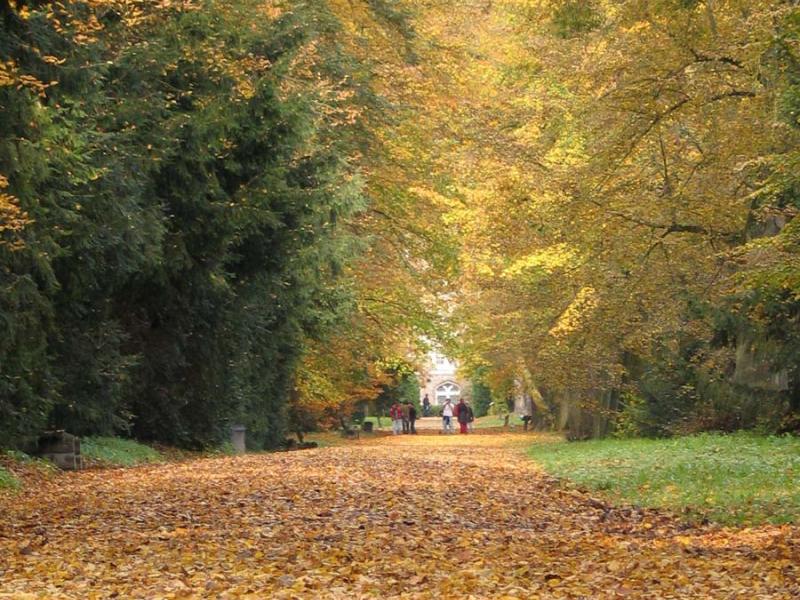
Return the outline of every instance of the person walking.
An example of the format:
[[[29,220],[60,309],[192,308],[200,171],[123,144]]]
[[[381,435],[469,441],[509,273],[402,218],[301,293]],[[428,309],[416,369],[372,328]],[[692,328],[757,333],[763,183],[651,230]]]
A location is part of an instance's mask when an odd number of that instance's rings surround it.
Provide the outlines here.
[[[417,434],[415,427],[415,422],[417,418],[417,411],[415,406],[409,401],[407,401],[408,408],[409,414],[409,428],[411,434]]]
[[[402,431],[402,409],[399,402],[395,401],[391,406],[389,412],[390,417],[392,421],[392,427],[394,435],[399,435]]]
[[[473,424],[475,420],[474,413],[470,403],[466,401],[466,405],[468,413],[468,421],[467,425],[469,434],[473,432]]]
[[[455,408],[455,415],[459,423],[460,427],[460,434],[467,434],[468,432],[467,425],[468,427],[470,410],[463,398],[461,398]]]
[[[402,425],[402,430],[403,434],[408,434],[410,429],[409,428],[409,405],[407,401],[406,403],[401,405]]]
[[[452,433],[452,425],[451,421],[453,416],[454,410],[451,400],[447,399],[442,407],[442,419],[443,433]]]
[[[426,393],[422,402],[422,404],[423,416],[426,417],[430,416],[430,409],[431,405],[429,397],[427,393]]]

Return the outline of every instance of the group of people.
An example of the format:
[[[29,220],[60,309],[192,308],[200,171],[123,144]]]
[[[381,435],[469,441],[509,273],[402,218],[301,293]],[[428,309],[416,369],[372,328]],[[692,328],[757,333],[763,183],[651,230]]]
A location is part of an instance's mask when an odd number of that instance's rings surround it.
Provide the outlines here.
[[[442,433],[450,433],[454,432],[454,420],[458,422],[460,427],[460,433],[465,434],[472,430],[472,424],[474,420],[474,414],[470,405],[462,398],[455,404],[448,398],[442,406]],[[415,425],[417,418],[417,409],[409,400],[403,403],[394,402],[389,409],[389,414],[392,421],[393,435],[417,433]],[[430,410],[430,403],[426,395],[423,406],[427,405],[428,410]]]
[[[415,422],[417,418],[417,412],[415,407],[408,399],[405,403],[394,402],[390,408],[389,412],[392,423],[394,435],[405,434],[416,434]]]
[[[453,418],[459,423],[461,434],[465,434],[472,430],[472,424],[474,420],[474,413],[471,406],[462,397],[458,403],[454,405],[449,398],[442,406],[442,429],[444,433],[453,433]]]

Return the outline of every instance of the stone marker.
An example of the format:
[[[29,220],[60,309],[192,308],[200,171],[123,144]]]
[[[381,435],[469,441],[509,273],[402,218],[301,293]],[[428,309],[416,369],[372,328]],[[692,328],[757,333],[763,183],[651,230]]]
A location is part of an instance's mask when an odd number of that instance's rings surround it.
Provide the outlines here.
[[[83,468],[83,464],[80,446],[80,439],[76,436],[69,434],[62,430],[45,432],[38,442],[37,455],[52,462],[58,467],[65,470],[78,470]]]
[[[246,427],[242,425],[235,425],[231,427],[231,440],[235,453],[246,453],[245,439]]]

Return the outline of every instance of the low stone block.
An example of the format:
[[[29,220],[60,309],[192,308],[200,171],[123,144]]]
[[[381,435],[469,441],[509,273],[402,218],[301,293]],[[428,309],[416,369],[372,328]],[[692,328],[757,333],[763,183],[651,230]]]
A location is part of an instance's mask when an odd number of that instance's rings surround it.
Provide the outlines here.
[[[80,454],[80,439],[76,436],[67,433],[63,431],[48,431],[41,436],[38,443],[38,450],[40,454],[48,454],[65,453]]]
[[[82,456],[71,453],[53,453],[51,454],[42,454],[41,457],[53,463],[62,470],[79,470],[83,468],[83,463]]]
[[[83,468],[83,462],[81,454],[80,442],[80,438],[62,431],[49,431],[44,433],[37,443],[37,455],[52,462],[58,467],[65,470],[78,470]]]

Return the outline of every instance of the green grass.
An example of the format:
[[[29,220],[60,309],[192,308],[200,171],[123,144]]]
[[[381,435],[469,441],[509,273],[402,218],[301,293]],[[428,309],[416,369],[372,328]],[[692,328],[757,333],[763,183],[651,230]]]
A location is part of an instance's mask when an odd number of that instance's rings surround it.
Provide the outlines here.
[[[149,447],[131,440],[109,437],[89,437],[81,439],[81,453],[87,461],[99,463],[104,466],[130,466],[163,461],[163,456],[159,452]]]
[[[19,488],[19,482],[17,478],[11,473],[7,470],[0,466],[0,491],[7,490],[13,490]]]
[[[382,416],[380,420],[383,428],[391,428],[392,420],[388,417],[384,417]],[[364,417],[364,422],[368,421],[373,423],[374,428],[379,428],[378,420],[376,416]]]
[[[22,452],[13,450],[0,451],[0,492],[17,491],[29,482],[37,482],[54,474],[59,471],[53,464],[48,461],[30,456]]]
[[[479,428],[489,428],[504,427],[504,415],[488,415],[476,419],[474,423],[474,427]],[[517,414],[511,414],[509,418],[509,425],[516,427],[522,427],[523,423]]]
[[[313,441],[317,443],[320,448],[341,446],[346,444],[350,440],[343,439],[338,432],[312,432],[304,434],[304,441],[309,442]]]
[[[706,434],[663,440],[599,440],[580,442],[537,443],[528,452],[550,474],[572,481],[581,487],[601,492],[611,500],[651,507],[660,507],[683,513],[691,520],[705,518],[725,524],[789,523],[797,521],[800,514],[800,439],[788,437],[766,437],[742,433],[733,435]]]

